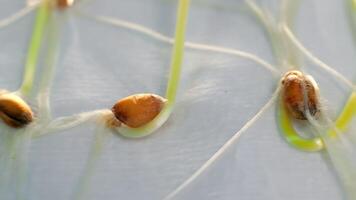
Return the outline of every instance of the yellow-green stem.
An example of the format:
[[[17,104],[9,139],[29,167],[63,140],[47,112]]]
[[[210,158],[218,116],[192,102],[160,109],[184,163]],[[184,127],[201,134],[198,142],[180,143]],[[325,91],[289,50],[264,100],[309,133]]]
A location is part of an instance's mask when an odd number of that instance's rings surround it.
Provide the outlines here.
[[[145,125],[141,127],[137,128],[132,128],[123,126],[118,128],[118,132],[122,135],[129,138],[137,138],[144,137],[152,133],[156,130],[163,125],[163,123],[167,120],[171,113],[176,99],[177,91],[179,84],[180,77],[181,71],[181,67],[183,59],[184,49],[185,33],[187,21],[190,0],[180,0],[177,13],[176,26],[175,37],[172,55],[171,67],[170,74],[167,87],[166,96],[167,101],[164,107],[161,111],[152,121]]]
[[[179,84],[180,77],[181,71],[181,67],[183,60],[184,49],[185,33],[189,7],[190,0],[180,0],[179,2],[176,27],[175,34],[175,39],[173,49],[171,65],[171,69],[166,92],[166,97],[168,101],[167,103],[170,104],[174,104],[176,99],[177,91]]]
[[[284,137],[287,141],[287,142],[298,149],[305,151],[313,152],[322,150],[324,147],[324,145],[321,139],[317,137],[318,138],[313,138],[309,139],[301,137],[296,131],[293,126],[293,124],[282,102],[280,102],[278,108],[278,112],[277,117],[279,126]]]
[[[20,90],[23,94],[28,95],[29,95],[33,87],[34,78],[36,70],[38,58],[45,29],[48,18],[50,14],[50,6],[49,1],[44,0],[41,4],[41,5],[38,9],[36,16],[35,23],[32,34],[27,54],[27,56],[25,64],[25,69],[23,77],[23,81]]]
[[[282,133],[288,142],[292,145],[298,149],[305,151],[318,151],[323,149],[324,147],[321,137],[316,137],[311,139],[307,139],[303,138],[296,132],[290,119],[286,112],[286,111],[282,103],[280,103],[279,108],[278,117],[279,123]],[[354,91],[350,96],[341,113],[335,123],[335,128],[340,132],[345,132],[347,129],[353,118],[356,114],[356,94]],[[333,129],[327,132],[328,136],[336,139],[337,134]]]
[[[344,132],[347,130],[348,126],[351,122],[353,117],[356,116],[356,94],[354,91],[350,96],[341,113],[338,119],[337,120],[336,119],[335,126],[339,132]],[[337,133],[333,130],[331,131],[328,132],[328,133],[330,137],[336,137],[337,135]]]

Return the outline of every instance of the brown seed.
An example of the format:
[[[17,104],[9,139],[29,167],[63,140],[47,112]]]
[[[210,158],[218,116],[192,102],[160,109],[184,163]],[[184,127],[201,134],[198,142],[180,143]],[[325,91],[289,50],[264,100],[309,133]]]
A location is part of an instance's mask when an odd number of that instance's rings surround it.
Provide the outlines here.
[[[33,114],[31,109],[26,102],[24,102],[21,98],[16,95],[9,93],[0,96],[0,118],[8,125],[15,128],[19,128],[24,126],[28,124],[33,121]]]
[[[61,9],[64,9],[70,6],[74,3],[74,0],[57,0],[57,7]]]
[[[318,94],[318,87],[314,80],[311,76],[306,76],[299,71],[291,71],[286,73],[283,77],[281,82],[282,84],[282,100],[286,109],[290,115],[296,119],[305,120],[307,119],[306,114],[308,110],[312,116],[317,117],[320,111],[319,105]]]
[[[162,109],[166,101],[167,100],[157,95],[151,94],[138,94],[129,96],[120,100],[113,106],[112,111],[117,119],[126,125],[130,127],[135,128],[142,126],[154,119],[158,115]]]

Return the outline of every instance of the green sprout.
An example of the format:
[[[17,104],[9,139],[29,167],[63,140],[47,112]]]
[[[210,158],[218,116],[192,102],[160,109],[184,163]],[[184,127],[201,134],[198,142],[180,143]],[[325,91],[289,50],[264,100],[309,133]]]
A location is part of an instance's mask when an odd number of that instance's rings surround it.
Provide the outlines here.
[[[151,121],[144,125],[137,128],[126,127],[124,126],[119,126],[116,130],[122,135],[129,138],[138,138],[146,136],[152,133],[164,124],[170,115],[176,100],[176,96],[179,84],[181,71],[181,67],[183,60],[185,34],[190,0],[179,0],[176,23],[176,30],[171,63],[171,70],[166,93],[166,98],[167,100],[163,108],[157,116]],[[90,180],[94,172],[97,161],[102,153],[105,140],[108,135],[108,127],[103,126],[99,126],[96,130],[95,138],[87,162],[86,167],[80,179],[77,187],[74,192],[74,199],[81,200],[79,199],[84,199],[90,185]],[[80,117],[77,116],[73,126],[78,122],[80,123],[81,119],[85,120],[99,117],[103,123],[107,123],[112,120],[114,114],[110,111],[105,110],[101,111],[96,111],[87,113]],[[66,124],[64,127],[69,127],[65,120],[63,121],[59,120],[60,123]]]
[[[280,21],[277,25],[272,21],[271,14],[257,6],[253,1],[247,0],[246,2],[257,18],[265,28],[270,39],[273,51],[280,67],[285,68],[297,67],[300,66],[298,59],[298,54],[297,50],[313,61],[316,65],[322,68],[342,81],[349,87],[355,90],[355,85],[339,73],[315,57],[298,41],[289,28],[292,24],[292,19],[296,12],[296,3],[284,1],[281,12]],[[294,128],[290,119],[282,103],[279,103],[277,116],[279,125],[283,135],[290,144],[299,149],[305,151],[317,151],[322,150],[324,146],[321,138],[319,137],[308,139],[301,137]],[[337,121],[348,122],[351,120],[346,117],[348,113],[352,113],[351,108],[346,106],[342,114]],[[343,127],[349,124],[342,123]],[[352,106],[352,101],[347,104]],[[335,128],[339,128],[338,123]],[[350,98],[351,101],[353,98]]]
[[[278,108],[277,119],[278,117],[278,123],[280,127],[281,131],[283,135],[287,141],[289,143],[295,147],[302,150],[307,151],[319,151],[323,149],[324,145],[320,137],[310,139],[302,138],[297,132],[294,128],[291,120],[282,102],[280,102]]]
[[[1,139],[5,144],[1,150],[0,162],[2,171],[0,175],[0,186],[1,184],[0,192],[1,196],[10,195],[17,199],[26,199],[26,192],[27,170],[28,152],[31,139],[34,133],[41,129],[42,125],[36,119],[34,122],[15,130],[9,127],[1,127],[2,130]],[[37,12],[27,54],[24,70],[23,83],[19,90],[19,96],[24,95],[28,98],[33,94],[36,98],[41,94],[34,94],[33,90],[34,80],[40,52],[45,33],[48,27],[47,25],[51,15],[51,9],[49,1],[45,0],[40,3]],[[34,6],[29,9],[26,8],[21,12],[4,21],[8,23],[7,25],[13,22],[26,14],[34,8],[36,7]],[[16,92],[11,95],[17,96]],[[40,107],[38,111],[42,111]],[[15,185],[15,188],[10,187]],[[52,66],[48,66],[49,69]],[[28,110],[32,110],[29,107]]]
[[[41,4],[37,12],[34,28],[32,34],[31,40],[29,46],[26,60],[25,65],[25,71],[23,77],[23,81],[20,90],[23,94],[28,95],[29,95],[32,90],[33,86],[34,78],[37,66],[38,59],[41,48],[42,41],[47,23],[50,15],[50,10],[51,10],[50,6],[49,1],[45,0]]]
[[[126,137],[133,138],[137,138],[146,136],[150,134],[160,127],[169,117],[171,113],[176,100],[176,97],[180,79],[181,69],[182,63],[183,61],[184,49],[185,33],[188,15],[189,7],[190,0],[180,0],[178,6],[176,27],[174,43],[172,55],[171,68],[166,93],[166,97],[167,101],[164,107],[158,115],[150,122],[138,128],[122,127],[117,128],[118,132],[122,135]]]
[[[352,119],[355,114],[356,105],[355,101],[355,85],[350,81],[329,66],[324,63],[317,58],[303,46],[291,32],[288,27],[284,26],[283,29],[287,36],[294,45],[298,49],[307,57],[318,66],[324,69],[328,72],[336,77],[340,80],[346,85],[352,89],[352,92],[340,115],[335,123],[335,128],[340,132],[344,132],[351,122]],[[312,139],[305,139],[300,136],[295,130],[289,118],[286,114],[282,104],[279,104],[279,110],[278,119],[282,133],[290,144],[299,149],[305,151],[317,151],[321,150],[325,147],[321,142],[322,140],[319,136]],[[335,137],[336,133],[334,129],[328,131],[329,136]]]

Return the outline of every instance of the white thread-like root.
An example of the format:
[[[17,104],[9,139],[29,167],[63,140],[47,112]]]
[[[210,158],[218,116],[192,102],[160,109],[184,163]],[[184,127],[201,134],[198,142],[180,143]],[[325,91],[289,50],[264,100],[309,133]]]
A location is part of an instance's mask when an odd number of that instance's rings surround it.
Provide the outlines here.
[[[292,25],[292,20],[293,16],[289,16],[295,14],[294,10],[292,11],[293,6],[285,1],[282,1],[282,6],[280,12],[280,16],[278,19],[274,19],[271,13],[261,8],[252,0],[244,0],[254,14],[259,22],[260,22],[265,29],[269,37],[271,45],[272,50],[275,56],[275,60],[277,61],[278,65],[283,71],[287,71],[293,68],[299,68],[300,66],[298,57],[299,53],[295,51],[294,45],[292,46],[289,41],[286,37],[284,31],[280,28],[278,24],[283,23],[287,23],[288,25]]]
[[[331,67],[326,64],[320,60],[316,57],[309,51],[303,46],[286,25],[282,25],[282,29],[283,29],[290,40],[302,53],[314,63],[318,66],[322,68],[332,75],[338,78],[339,79],[348,86],[352,88],[354,90],[356,89],[355,85],[338,72]]]
[[[281,72],[275,68],[273,66],[257,56],[253,54],[246,52],[229,48],[222,47],[211,45],[201,44],[189,42],[187,42],[186,45],[186,47],[194,49],[202,50],[207,51],[217,52],[227,54],[238,56],[246,59],[251,60],[259,64],[264,67],[270,71],[275,75],[280,76],[281,74]]]
[[[266,104],[247,122],[245,124],[241,129],[237,132],[208,160],[192,175],[173,191],[164,198],[164,200],[169,200],[173,198],[189,185],[195,180],[205,171],[221,157],[226,151],[229,148],[234,144],[235,144],[242,134],[244,132],[254,124],[270,106],[274,103],[278,96],[279,95],[280,87],[278,87],[275,91],[272,96]]]
[[[99,119],[103,116],[108,112],[112,112],[109,110],[104,110],[106,109],[102,110],[99,110],[77,114],[72,116],[58,118],[50,122],[42,131],[38,131],[34,137],[37,137],[52,133],[61,131],[69,129],[77,126],[85,122],[90,121],[95,121]]]
[[[22,18],[28,14],[32,11],[37,7],[38,7],[39,3],[40,2],[37,2],[25,7],[12,15],[4,19],[0,20],[0,28],[6,27],[7,26],[13,23]]]
[[[314,119],[308,112],[307,115],[308,120],[313,127],[316,133],[322,138],[324,143],[331,162],[334,168],[339,175],[341,182],[345,189],[348,199],[356,199],[356,145],[355,147],[356,139],[356,132],[350,128],[345,132],[340,132],[333,121],[324,113],[322,111],[321,118],[318,120]],[[330,130],[332,130],[336,133],[336,137],[332,137],[330,134]]]
[[[1,149],[0,162],[0,199],[26,199],[27,175],[27,168],[29,148],[31,141],[32,126],[13,132],[13,129],[6,127],[4,127],[1,135],[4,145]]]
[[[99,125],[96,129],[94,139],[84,171],[79,180],[79,182],[75,191],[74,192],[74,200],[82,200],[87,199],[87,194],[90,189],[90,185],[93,174],[94,175],[97,163],[101,156],[107,140],[107,138],[110,134],[110,130],[106,127],[102,125]]]
[[[86,17],[102,22],[112,25],[136,31],[159,41],[171,44],[173,44],[173,39],[158,32],[141,25],[126,21],[103,16],[92,16],[76,8],[77,13]],[[281,73],[270,64],[265,61],[257,56],[253,54],[246,52],[229,48],[212,45],[196,43],[187,41],[185,43],[185,47],[197,50],[216,52],[224,54],[234,55],[243,58],[250,60],[262,66],[274,74],[279,76]]]

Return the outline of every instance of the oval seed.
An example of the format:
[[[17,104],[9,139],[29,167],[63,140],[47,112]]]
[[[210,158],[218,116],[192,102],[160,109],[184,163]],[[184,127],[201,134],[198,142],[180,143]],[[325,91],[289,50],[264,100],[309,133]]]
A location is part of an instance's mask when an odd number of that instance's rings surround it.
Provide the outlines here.
[[[313,117],[318,117],[319,112],[320,112],[318,96],[318,87],[314,80],[311,76],[306,76],[299,71],[290,71],[285,74],[281,81],[282,85],[282,100],[289,114],[296,119],[305,120],[307,119],[306,114],[308,110]]]
[[[57,7],[61,9],[64,9],[70,6],[74,3],[74,0],[57,0]]]
[[[28,124],[33,121],[33,114],[31,109],[26,102],[25,102],[19,97],[13,94],[9,93],[5,94],[0,95],[0,118],[8,125],[15,128],[19,128],[24,126]]]
[[[112,111],[117,119],[126,125],[130,127],[135,128],[142,126],[154,119],[158,115],[162,109],[166,101],[167,100],[157,95],[151,94],[137,94],[135,95],[129,96],[120,100],[113,106]]]

